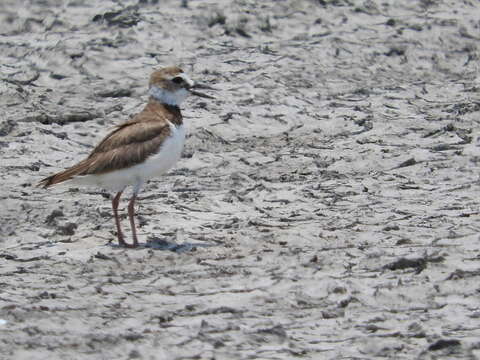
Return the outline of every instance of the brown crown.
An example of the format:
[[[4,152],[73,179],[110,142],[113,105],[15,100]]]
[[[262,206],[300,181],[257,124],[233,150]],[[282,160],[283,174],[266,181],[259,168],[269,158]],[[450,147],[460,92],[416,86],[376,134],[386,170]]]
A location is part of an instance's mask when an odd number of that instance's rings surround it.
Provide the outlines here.
[[[149,88],[153,85],[160,86],[160,87],[165,86],[165,81],[181,73],[184,73],[182,69],[176,66],[171,66],[173,67],[168,67],[156,70],[151,74],[149,84]]]

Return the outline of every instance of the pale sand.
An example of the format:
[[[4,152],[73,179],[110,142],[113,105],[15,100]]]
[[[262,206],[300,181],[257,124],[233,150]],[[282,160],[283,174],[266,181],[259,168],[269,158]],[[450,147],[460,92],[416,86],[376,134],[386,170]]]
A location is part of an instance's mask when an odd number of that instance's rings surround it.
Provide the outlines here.
[[[187,9],[178,1],[143,1],[134,9],[135,1],[112,2],[64,1],[30,1],[24,9],[11,0],[0,4],[0,137],[1,175],[0,359],[469,359],[480,358],[479,258],[479,144],[480,94],[478,49],[480,5],[475,1],[356,1],[352,0],[216,1],[190,1]],[[105,244],[115,239],[109,199],[93,191],[45,190],[32,187],[38,180],[81,159],[114,126],[139,111],[146,101],[148,76],[155,66],[182,64],[191,77],[217,87],[216,100],[188,99],[183,107],[189,134],[183,158],[171,174],[149,184],[142,193],[138,208],[140,242],[156,238],[159,248],[123,249]],[[123,226],[128,236],[128,223],[122,202]],[[95,16],[106,13],[107,21]]]

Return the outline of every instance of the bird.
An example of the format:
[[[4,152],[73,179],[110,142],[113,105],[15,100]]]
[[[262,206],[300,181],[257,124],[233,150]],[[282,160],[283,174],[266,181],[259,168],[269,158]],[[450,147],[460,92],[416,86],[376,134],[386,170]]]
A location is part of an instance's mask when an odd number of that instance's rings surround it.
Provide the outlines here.
[[[84,160],[62,171],[42,179],[36,186],[47,188],[60,184],[78,186],[94,186],[113,192],[112,203],[113,215],[117,232],[118,243],[120,247],[134,248],[139,246],[135,222],[135,202],[141,189],[148,180],[166,173],[180,159],[185,140],[185,130],[182,114],[179,106],[190,94],[205,98],[214,99],[210,95],[197,91],[198,88],[214,89],[208,86],[195,83],[178,65],[153,70],[149,80],[149,99],[144,109],[129,120],[118,125],[106,136],[97,145]],[[122,231],[118,210],[121,196],[127,186],[133,186],[132,195],[128,204],[128,214],[132,235],[133,243],[127,243]]]

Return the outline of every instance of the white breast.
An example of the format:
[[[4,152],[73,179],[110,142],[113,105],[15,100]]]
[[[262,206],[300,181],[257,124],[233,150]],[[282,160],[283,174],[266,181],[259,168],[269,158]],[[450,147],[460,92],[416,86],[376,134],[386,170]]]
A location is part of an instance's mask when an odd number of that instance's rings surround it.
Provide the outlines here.
[[[180,159],[185,140],[185,129],[183,124],[178,127],[170,123],[171,134],[164,142],[157,153],[149,157],[144,163],[137,165],[139,173],[143,174],[144,179],[147,180],[152,177],[163,174],[169,170]]]
[[[122,190],[129,185],[133,185],[137,188],[150,179],[165,173],[174,166],[176,162],[180,159],[185,140],[185,128],[182,123],[179,127],[169,123],[171,134],[168,138],[166,138],[157,153],[150,156],[142,163],[123,169],[109,172],[104,174],[83,176],[77,177],[71,180],[71,184],[96,186],[107,190],[118,191]]]

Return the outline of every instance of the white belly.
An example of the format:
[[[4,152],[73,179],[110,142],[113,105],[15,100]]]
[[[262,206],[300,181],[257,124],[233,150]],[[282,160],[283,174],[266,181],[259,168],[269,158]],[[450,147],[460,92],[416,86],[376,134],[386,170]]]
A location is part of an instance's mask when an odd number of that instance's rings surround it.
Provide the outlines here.
[[[105,189],[115,191],[123,190],[126,186],[131,185],[138,187],[151,178],[161,175],[165,173],[174,166],[176,162],[180,159],[184,144],[185,138],[185,129],[183,124],[177,127],[170,123],[171,134],[164,142],[157,153],[150,156],[144,162],[131,167],[109,172],[104,174],[83,176],[72,179],[70,184],[85,185],[93,185]]]

